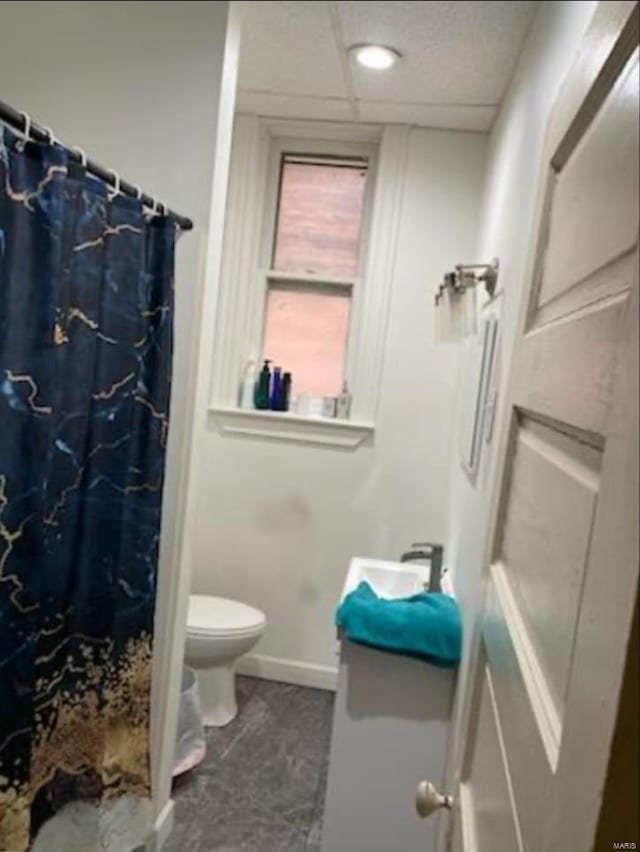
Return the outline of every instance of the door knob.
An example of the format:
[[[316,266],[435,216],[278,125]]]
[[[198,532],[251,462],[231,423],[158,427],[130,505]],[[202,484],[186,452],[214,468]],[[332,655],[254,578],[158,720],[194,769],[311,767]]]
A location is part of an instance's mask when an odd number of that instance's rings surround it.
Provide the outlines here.
[[[424,780],[418,784],[415,803],[417,813],[421,818],[425,818],[441,808],[451,809],[452,805],[452,796],[441,794],[431,782]]]

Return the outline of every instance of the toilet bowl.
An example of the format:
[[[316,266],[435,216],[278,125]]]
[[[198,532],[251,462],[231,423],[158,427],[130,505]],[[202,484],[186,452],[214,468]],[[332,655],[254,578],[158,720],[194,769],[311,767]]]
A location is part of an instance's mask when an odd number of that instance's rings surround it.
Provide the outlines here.
[[[203,722],[205,726],[221,727],[232,721],[238,713],[235,691],[235,665],[238,658],[252,648],[264,632],[266,621],[264,614],[254,607],[229,599],[204,595],[191,595],[189,601],[186,637],[185,662],[195,670],[198,683]]]

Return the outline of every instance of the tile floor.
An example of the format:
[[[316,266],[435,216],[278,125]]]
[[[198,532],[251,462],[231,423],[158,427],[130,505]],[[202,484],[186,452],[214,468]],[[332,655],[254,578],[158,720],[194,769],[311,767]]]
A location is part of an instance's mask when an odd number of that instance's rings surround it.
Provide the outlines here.
[[[207,756],[199,767],[176,781],[173,794],[176,804],[174,829],[162,852],[319,852],[333,704],[333,693],[244,677],[237,677],[239,716],[223,729],[209,729],[207,736]]]

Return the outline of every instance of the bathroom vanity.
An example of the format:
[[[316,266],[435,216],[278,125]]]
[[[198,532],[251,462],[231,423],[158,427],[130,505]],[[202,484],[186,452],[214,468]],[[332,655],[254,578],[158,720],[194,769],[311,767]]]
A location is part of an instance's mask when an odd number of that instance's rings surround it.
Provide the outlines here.
[[[423,661],[366,647],[341,639],[340,657],[322,838],[322,852],[388,852],[395,849],[405,852],[435,852],[439,816],[436,812],[424,821],[417,816],[414,803],[417,785],[424,778],[440,787],[443,783],[457,669],[442,669]],[[342,598],[365,579],[380,596],[391,598],[403,597],[422,591],[429,575],[429,567],[424,565],[360,559],[353,559],[343,590]]]

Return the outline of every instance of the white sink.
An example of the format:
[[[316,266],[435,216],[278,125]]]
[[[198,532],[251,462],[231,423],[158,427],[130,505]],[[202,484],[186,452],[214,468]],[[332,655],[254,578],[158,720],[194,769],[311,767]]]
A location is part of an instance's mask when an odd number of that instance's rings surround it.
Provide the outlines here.
[[[403,598],[427,590],[430,576],[430,565],[414,561],[410,562],[401,562],[354,557],[351,561],[346,577],[341,596],[341,601],[350,593],[355,590],[362,581],[366,581],[379,597],[387,599]],[[453,591],[447,574],[442,579],[442,591],[446,594],[453,595]]]
[[[341,601],[345,598],[347,594],[355,590],[362,581],[366,581],[376,593],[380,597],[388,599],[407,597],[425,590],[425,584],[429,581],[430,565],[413,562],[404,563],[391,561],[354,557],[351,561],[342,592]]]

